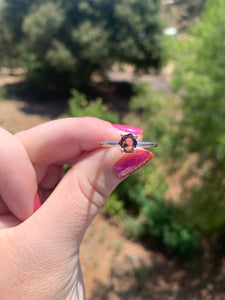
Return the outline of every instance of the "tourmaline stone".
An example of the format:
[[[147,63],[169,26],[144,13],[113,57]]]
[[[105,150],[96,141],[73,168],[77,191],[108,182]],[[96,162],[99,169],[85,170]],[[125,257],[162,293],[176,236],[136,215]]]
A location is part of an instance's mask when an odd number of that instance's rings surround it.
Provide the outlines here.
[[[137,144],[137,142],[133,135],[132,134],[128,134],[123,136],[122,137],[119,143],[119,144],[126,154],[127,153],[133,153],[135,148],[136,148]]]

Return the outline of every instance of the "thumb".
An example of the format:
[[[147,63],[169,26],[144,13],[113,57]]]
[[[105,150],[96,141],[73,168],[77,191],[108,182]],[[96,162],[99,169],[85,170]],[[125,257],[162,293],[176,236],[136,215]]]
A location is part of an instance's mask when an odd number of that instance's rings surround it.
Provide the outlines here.
[[[137,149],[137,153],[122,154],[119,148],[102,148],[90,152],[76,163],[65,175],[45,203],[29,218],[24,222],[14,228],[14,235],[12,252],[15,253],[16,259],[11,259],[11,264],[9,270],[13,269],[15,274],[20,274],[21,270],[23,271],[23,289],[17,284],[20,293],[23,293],[23,297],[17,299],[28,299],[24,295],[37,294],[39,299],[65,299],[74,298],[67,296],[76,293],[83,293],[83,287],[81,271],[79,263],[79,247],[85,232],[88,226],[114,188],[125,178],[131,173],[141,167],[152,158],[152,154],[146,150]],[[83,296],[79,296],[79,299],[83,299]]]
[[[34,226],[39,228],[38,233],[43,241],[43,236],[46,243],[53,241],[60,243],[71,248],[78,249],[84,234],[88,226],[100,209],[104,204],[106,199],[120,182],[130,174],[141,167],[151,159],[153,155],[149,152],[141,149],[137,149],[137,153],[122,154],[119,148],[102,148],[91,152],[76,163],[65,175],[52,194],[39,210],[30,219],[35,223]]]

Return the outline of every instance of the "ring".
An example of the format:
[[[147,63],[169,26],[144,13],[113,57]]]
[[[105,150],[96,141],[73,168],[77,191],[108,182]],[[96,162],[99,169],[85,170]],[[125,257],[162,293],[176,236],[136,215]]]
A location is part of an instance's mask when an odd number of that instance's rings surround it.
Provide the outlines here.
[[[130,153],[132,153],[137,152],[136,147],[139,146],[143,147],[144,148],[150,148],[157,147],[157,144],[154,142],[137,142],[136,138],[139,136],[131,134],[122,135],[121,133],[121,140],[118,142],[102,142],[101,145],[103,147],[120,146],[121,148],[121,152]]]

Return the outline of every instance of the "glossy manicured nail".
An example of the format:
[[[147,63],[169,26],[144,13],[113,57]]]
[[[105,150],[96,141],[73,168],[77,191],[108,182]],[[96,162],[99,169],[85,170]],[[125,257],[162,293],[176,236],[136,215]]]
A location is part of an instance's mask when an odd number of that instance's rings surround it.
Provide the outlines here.
[[[137,135],[141,133],[142,133],[143,130],[139,128],[134,127],[120,124],[112,124],[114,128],[115,128],[122,131],[130,133]]]
[[[34,204],[34,212],[38,210],[40,208],[41,204],[40,199],[38,193],[37,193],[35,197]]]
[[[137,150],[137,153],[125,154],[114,166],[114,172],[122,179],[126,177],[143,166],[145,164],[153,157],[153,154],[150,152],[143,150]]]

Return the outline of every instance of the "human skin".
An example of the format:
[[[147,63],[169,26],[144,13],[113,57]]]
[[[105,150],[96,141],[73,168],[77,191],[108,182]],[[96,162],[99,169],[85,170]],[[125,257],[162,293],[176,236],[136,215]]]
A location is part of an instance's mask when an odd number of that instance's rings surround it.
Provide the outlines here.
[[[1,300],[22,299],[40,299],[44,300],[71,299],[85,299],[85,294],[79,258],[79,248],[86,230],[115,187],[131,173],[149,161],[152,157],[151,153],[143,149],[138,149],[136,153],[127,154],[119,152],[121,147],[101,148],[100,143],[104,141],[119,141],[121,133],[138,133],[138,140],[142,140],[142,131],[137,128],[116,125],[94,118],[74,118],[52,121],[13,135],[1,128],[0,129],[0,288]],[[62,177],[62,171],[64,163],[72,163],[73,167]]]

